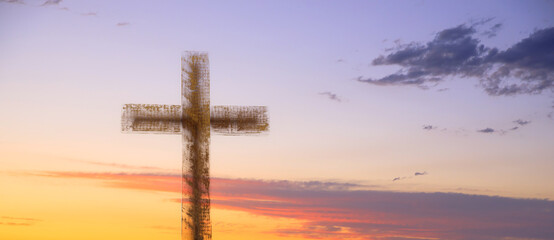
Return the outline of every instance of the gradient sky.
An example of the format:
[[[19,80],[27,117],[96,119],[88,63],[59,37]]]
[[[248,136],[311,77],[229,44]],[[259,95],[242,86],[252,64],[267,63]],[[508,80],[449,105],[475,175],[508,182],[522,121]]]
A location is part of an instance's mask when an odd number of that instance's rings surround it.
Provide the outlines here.
[[[178,173],[181,165],[181,137],[168,135],[121,134],[120,127],[121,107],[126,103],[180,104],[180,59],[182,50],[206,51],[210,55],[211,105],[263,105],[269,108],[270,132],[259,136],[213,136],[211,140],[211,173],[214,178],[212,217],[216,239],[554,239],[554,138],[554,45],[554,4],[550,1],[264,1],[213,1],[206,3],[187,1],[140,1],[0,0],[0,197],[0,239],[162,239],[179,239]],[[470,52],[466,47],[476,42],[484,47],[461,62],[443,60]],[[489,85],[499,78],[501,87],[513,85],[512,92],[496,91]],[[522,71],[498,78],[504,67]],[[468,59],[477,59],[479,64],[471,65]],[[435,54],[440,61],[425,57]]]

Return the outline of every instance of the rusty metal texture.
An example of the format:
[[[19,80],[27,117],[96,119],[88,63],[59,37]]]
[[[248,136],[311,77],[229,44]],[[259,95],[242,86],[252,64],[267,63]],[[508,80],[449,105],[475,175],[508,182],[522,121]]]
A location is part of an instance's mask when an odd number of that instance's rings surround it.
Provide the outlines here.
[[[217,106],[210,108],[210,87],[208,54],[200,52],[185,52],[181,59],[181,105],[137,104],[127,104],[123,106],[121,128],[122,132],[127,133],[181,134],[183,140],[182,169],[181,228],[181,240],[212,240],[212,232],[210,216],[210,198],[209,151],[211,128],[216,133],[228,135],[258,134],[269,130],[267,108],[263,106]]]

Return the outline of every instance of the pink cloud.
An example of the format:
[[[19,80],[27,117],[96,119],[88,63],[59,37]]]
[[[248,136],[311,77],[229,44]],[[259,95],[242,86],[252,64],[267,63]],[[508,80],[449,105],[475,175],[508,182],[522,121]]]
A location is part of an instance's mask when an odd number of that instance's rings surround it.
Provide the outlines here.
[[[302,236],[307,238],[352,239],[374,237],[382,239],[406,239],[410,238],[431,239],[492,239],[515,238],[550,239],[554,234],[554,202],[548,200],[532,199],[521,199],[492,196],[449,193],[424,193],[363,190],[363,186],[350,183],[326,182],[313,181],[307,182],[212,178],[211,190],[212,207],[244,211],[254,214],[305,220],[305,224],[295,229],[275,229],[273,234],[285,236]],[[81,173],[77,172],[44,172],[39,175],[51,177],[97,179],[107,186],[117,188],[180,193],[180,175],[176,174]]]

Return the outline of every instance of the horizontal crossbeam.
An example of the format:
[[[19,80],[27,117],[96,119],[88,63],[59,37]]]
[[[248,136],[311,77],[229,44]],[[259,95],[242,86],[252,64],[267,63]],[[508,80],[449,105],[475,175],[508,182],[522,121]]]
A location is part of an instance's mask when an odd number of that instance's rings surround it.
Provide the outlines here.
[[[127,104],[123,106],[122,115],[122,121],[121,123],[122,131],[128,133],[148,133],[171,134],[182,134],[182,123],[187,121],[186,116],[183,116],[181,105],[138,104]],[[268,130],[269,125],[268,123],[267,108],[264,106],[213,106],[210,110],[210,125],[213,132],[225,135],[233,135],[258,134]]]

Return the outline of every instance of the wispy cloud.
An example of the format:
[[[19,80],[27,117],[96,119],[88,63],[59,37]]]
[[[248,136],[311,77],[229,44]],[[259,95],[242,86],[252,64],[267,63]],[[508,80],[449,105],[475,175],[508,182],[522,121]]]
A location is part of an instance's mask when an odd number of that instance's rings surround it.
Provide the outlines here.
[[[58,5],[63,1],[61,0],[47,0],[41,5],[44,6]]]
[[[390,54],[373,59],[372,65],[397,65],[403,68],[397,72],[381,78],[369,78],[359,77],[357,81],[380,86],[403,85],[417,86],[425,89],[440,83],[447,77],[455,76],[463,78],[473,77],[479,79],[481,87],[490,95],[539,94],[546,90],[554,91],[554,62],[551,55],[554,50],[554,27],[547,28],[536,31],[504,51],[484,46],[475,36],[477,32],[476,25],[487,23],[483,22],[469,26],[464,24],[438,32],[434,39],[424,44],[418,43],[401,44]],[[495,35],[502,25],[496,24],[486,33],[490,36]]]
[[[82,13],[81,16],[97,16],[97,12],[88,12],[86,13]]]
[[[330,92],[326,91],[328,92],[321,92],[317,94],[321,95],[326,96],[330,99],[338,102],[341,102],[342,100],[337,94]]]
[[[68,159],[69,161],[78,162],[94,165],[111,167],[124,169],[127,170],[138,170],[159,171],[164,171],[162,172],[172,171],[169,169],[162,168],[150,166],[140,166],[132,165],[117,163],[111,163],[95,161],[78,160],[74,159]]]
[[[0,217],[0,225],[17,226],[31,226],[37,223],[38,222],[42,221],[42,220],[34,218],[11,217],[9,217],[11,216],[4,216]]]
[[[10,3],[17,4],[24,4],[26,3],[22,0],[0,0],[0,2]]]
[[[409,178],[416,177],[425,175],[429,174],[425,171],[423,172],[415,172],[413,176],[409,176],[397,177],[393,178],[393,182],[406,179],[411,179]]]
[[[496,130],[491,128],[486,128],[482,129],[476,131],[478,132],[483,133],[491,133],[496,132]]]
[[[509,131],[514,131],[519,129],[526,125],[531,123],[531,121],[527,120],[518,119],[512,122],[518,125],[513,127],[506,129],[508,130],[500,129],[494,129],[489,127],[477,130],[477,132],[482,133],[497,133],[504,134],[508,132]]]
[[[128,22],[120,22],[115,25],[117,26],[127,26],[131,24]]]
[[[513,122],[515,123],[521,126],[522,126],[526,125],[530,123],[530,121],[528,121],[519,119],[514,121]]]
[[[475,132],[479,133],[492,134],[501,134],[501,135],[509,133],[510,131],[514,131],[522,128],[527,125],[531,123],[531,122],[532,121],[528,120],[517,119],[517,120],[511,122],[516,124],[517,125],[512,127],[506,128],[507,127],[501,128],[497,128],[487,127],[475,130]],[[457,130],[450,130],[446,128],[441,128],[441,132],[447,132],[445,131],[457,133],[462,132],[467,132],[466,128],[461,128]],[[428,131],[438,129],[438,127],[433,125],[432,125],[427,124],[422,126],[422,129]]]
[[[57,156],[58,159],[60,159],[71,162],[78,163],[82,163],[92,165],[109,167],[126,171],[132,171],[136,170],[152,172],[155,171],[155,172],[168,173],[173,173],[177,170],[171,169],[163,168],[152,166],[148,166],[132,165],[120,163],[95,161],[77,159]]]
[[[482,35],[487,36],[485,37],[491,38],[496,36],[498,31],[502,28],[503,24],[502,23],[498,23],[494,25],[489,29],[483,32]]]

